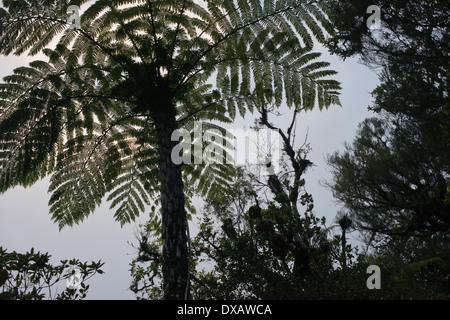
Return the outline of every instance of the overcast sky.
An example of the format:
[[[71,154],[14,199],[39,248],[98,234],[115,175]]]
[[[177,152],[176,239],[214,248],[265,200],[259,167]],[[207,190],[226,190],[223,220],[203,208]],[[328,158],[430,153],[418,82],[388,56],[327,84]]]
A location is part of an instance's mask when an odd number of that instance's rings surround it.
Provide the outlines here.
[[[133,234],[136,228],[135,223],[122,227],[113,220],[113,212],[109,210],[109,204],[104,202],[100,208],[80,225],[58,231],[57,225],[53,224],[48,213],[48,178],[27,189],[20,187],[11,190],[0,196],[0,245],[10,251],[26,252],[33,247],[38,251],[51,253],[53,263],[58,263],[59,260],[77,258],[83,261],[103,260],[105,274],[96,276],[89,281],[90,287],[88,299],[135,299],[134,294],[128,289],[131,279],[128,265],[135,256],[134,250],[127,242],[137,243]],[[300,114],[297,124],[297,142],[301,145],[308,130],[308,141],[312,148],[309,158],[316,166],[308,170],[305,176],[308,190],[314,197],[316,215],[327,217],[328,225],[332,223],[339,206],[334,203],[330,192],[320,185],[319,181],[332,179],[324,160],[326,155],[342,148],[344,142],[352,141],[359,123],[370,114],[366,108],[372,104],[371,91],[377,86],[378,79],[375,73],[358,63],[356,59],[348,59],[344,62],[339,58],[327,55],[325,51],[321,49],[325,53],[322,59],[332,63],[330,68],[338,71],[337,77],[343,88],[341,98],[342,108],[335,106],[321,112],[317,110]],[[10,74],[15,67],[27,64],[27,57],[0,56],[0,78]],[[237,126],[252,126],[254,121],[247,118],[237,120]],[[290,120],[290,113],[285,113],[284,120]],[[142,215],[141,222],[145,221],[146,216]]]

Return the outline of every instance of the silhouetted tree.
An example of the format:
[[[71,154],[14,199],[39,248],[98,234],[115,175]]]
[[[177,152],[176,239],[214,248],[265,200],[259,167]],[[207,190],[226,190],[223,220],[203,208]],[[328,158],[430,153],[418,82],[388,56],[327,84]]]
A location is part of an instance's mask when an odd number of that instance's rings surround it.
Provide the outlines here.
[[[343,57],[358,56],[368,65],[379,68],[380,84],[373,92],[375,103],[369,109],[376,113],[376,117],[370,118],[361,123],[353,144],[346,144],[344,151],[335,153],[327,159],[333,171],[334,180],[329,184],[335,197],[345,206],[351,219],[367,236],[368,241],[374,242],[378,252],[387,254],[398,267],[422,266],[421,285],[427,288],[436,284],[437,292],[446,295],[450,292],[449,261],[450,205],[448,201],[449,181],[450,146],[448,142],[450,123],[448,111],[448,102],[449,10],[450,3],[444,1],[334,1],[335,13],[332,19],[337,29],[336,36],[329,41],[330,49]],[[378,4],[382,11],[381,30],[370,30],[365,26],[365,10],[369,4]],[[342,19],[351,14],[355,15],[352,21]],[[437,272],[428,270],[427,263],[431,264]],[[412,291],[423,290],[418,287]]]

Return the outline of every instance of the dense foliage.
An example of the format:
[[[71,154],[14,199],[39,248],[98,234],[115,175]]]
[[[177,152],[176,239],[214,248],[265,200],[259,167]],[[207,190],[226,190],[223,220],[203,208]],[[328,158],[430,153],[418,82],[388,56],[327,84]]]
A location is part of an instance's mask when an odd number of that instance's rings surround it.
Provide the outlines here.
[[[413,247],[418,243],[404,241],[404,250],[398,252],[394,246],[374,248],[370,245],[357,246],[346,241],[348,234],[355,231],[355,225],[348,215],[339,212],[331,225],[327,225],[324,217],[320,218],[313,212],[314,204],[313,196],[305,190],[305,180],[301,176],[308,166],[300,168],[300,163],[307,163],[307,146],[296,151],[293,158],[288,156],[283,171],[276,174],[261,174],[262,167],[256,172],[248,168],[237,167],[229,193],[213,198],[208,198],[202,211],[200,230],[192,240],[191,251],[191,286],[193,299],[442,299],[448,297],[445,290],[446,262],[438,256],[419,259],[414,262],[407,259],[409,251],[417,254],[426,247]],[[158,224],[150,223],[143,227],[138,237],[137,257],[131,264],[132,283],[131,288],[139,299],[158,299],[161,295],[161,267],[160,236]],[[367,286],[369,276],[367,272],[369,265],[378,265],[381,271],[381,290],[369,290]],[[291,139],[287,139],[284,148],[287,156],[292,150]],[[296,167],[301,169],[300,179],[294,181]],[[291,136],[285,132],[279,131],[286,138]]]
[[[353,144],[347,144],[344,151],[335,153],[328,158],[334,178],[330,185],[334,195],[344,206],[351,218],[366,237],[367,243],[373,246],[377,252],[389,257],[389,263],[411,269],[423,266],[430,268],[417,276],[415,290],[434,287],[437,293],[447,297],[450,293],[450,225],[449,180],[450,149],[449,138],[450,121],[448,112],[449,32],[449,3],[445,1],[373,1],[382,8],[382,30],[371,32],[338,20],[348,15],[348,11],[362,15],[362,5],[366,2],[335,1],[337,35],[329,42],[333,52],[345,57],[357,54],[366,64],[379,70],[380,84],[373,92],[374,105],[369,108],[374,111],[375,116],[362,122]]]
[[[337,215],[336,220],[327,226],[325,218],[318,218],[311,210],[314,199],[306,191],[302,192],[300,203],[303,212],[299,216],[288,210],[274,197],[267,203],[256,199],[254,190],[258,188],[253,175],[239,167],[230,192],[207,202],[203,210],[199,233],[192,239],[191,256],[191,299],[318,299],[449,299],[443,279],[447,276],[448,266],[444,260],[436,256],[411,262],[408,252],[429,251],[429,246],[417,247],[417,242],[404,242],[403,250],[399,251],[393,247],[375,251],[367,247],[345,242],[344,222],[345,216]],[[138,235],[137,257],[132,261],[130,270],[133,280],[130,289],[135,292],[138,299],[158,299],[162,297],[161,276],[161,256],[160,235],[158,224],[146,224]],[[369,265],[378,265],[381,271],[381,290],[369,290],[367,286]],[[299,245],[299,229],[309,238],[307,249]],[[346,234],[357,232],[350,225]]]
[[[0,246],[0,300],[67,300],[76,300],[85,298],[88,292],[89,288],[87,281],[96,274],[103,274],[101,268],[104,264],[100,262],[82,262],[76,259],[68,260],[63,260],[57,265],[51,265],[50,260],[51,256],[47,253],[36,252],[33,248],[24,254],[16,252],[9,252]],[[80,278],[73,282],[74,287],[67,286],[65,282],[62,288],[58,293],[58,283],[64,280],[67,281],[71,276],[76,276]]]

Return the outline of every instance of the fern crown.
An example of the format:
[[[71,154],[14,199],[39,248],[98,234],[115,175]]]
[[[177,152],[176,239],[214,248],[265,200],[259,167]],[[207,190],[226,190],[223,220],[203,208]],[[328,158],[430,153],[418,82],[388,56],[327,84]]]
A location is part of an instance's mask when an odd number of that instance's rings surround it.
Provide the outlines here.
[[[158,154],[156,149],[155,116],[165,112],[165,104],[171,103],[176,107],[179,126],[192,131],[194,120],[205,119],[204,130],[220,128],[212,122],[231,122],[238,115],[243,116],[263,105],[287,106],[300,109],[325,108],[339,103],[339,83],[329,78],[336,73],[328,68],[329,64],[318,60],[320,54],[311,52],[314,40],[323,41],[332,30],[328,17],[326,2],[298,0],[222,0],[202,1],[182,0],[61,1],[43,0],[5,1],[0,11],[0,54],[45,54],[47,61],[37,60],[17,69],[0,84],[0,193],[18,185],[28,186],[51,173],[50,202],[52,218],[62,227],[80,222],[107,198],[115,210],[115,218],[122,224],[130,222],[149,205],[158,204]],[[187,199],[194,189],[207,197],[225,191],[233,171],[229,165],[204,163],[183,166]],[[81,6],[80,28],[69,28],[66,9],[70,5]],[[225,144],[216,146],[225,153],[230,151]],[[57,44],[53,49],[47,48],[56,38]]]

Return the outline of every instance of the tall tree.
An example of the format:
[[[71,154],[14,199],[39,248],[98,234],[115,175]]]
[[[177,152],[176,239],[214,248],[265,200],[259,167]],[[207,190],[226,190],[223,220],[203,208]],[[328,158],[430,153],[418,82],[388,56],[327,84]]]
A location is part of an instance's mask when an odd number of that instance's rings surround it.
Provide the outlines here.
[[[50,201],[52,217],[61,227],[82,221],[107,195],[116,209],[115,218],[122,223],[131,221],[154,200],[161,206],[163,247],[164,298],[169,299],[186,299],[188,292],[188,259],[186,229],[186,210],[184,182],[205,192],[216,192],[225,187],[229,173],[226,165],[201,164],[189,166],[173,163],[171,156],[177,141],[172,141],[172,132],[181,127],[192,130],[192,119],[205,119],[227,121],[254,108],[255,103],[274,103],[278,106],[284,102],[291,107],[323,108],[338,102],[338,83],[327,78],[335,73],[325,69],[329,64],[315,61],[320,55],[310,52],[314,38],[324,42],[326,32],[332,32],[326,4],[301,0],[291,1],[272,0],[260,1],[207,1],[201,5],[191,0],[96,1],[91,3],[84,0],[72,1],[71,5],[87,5],[81,15],[79,26],[68,28],[67,9],[68,1],[3,1],[5,9],[0,9],[0,54],[45,53],[49,62],[35,61],[28,67],[19,68],[1,84],[0,117],[0,189],[1,193],[19,184],[27,186],[52,173],[50,190],[52,194]],[[54,51],[46,48],[57,35],[61,35]],[[210,83],[215,78],[215,87]]]
[[[446,1],[409,1],[403,0],[381,1],[333,1],[335,15],[332,19],[337,28],[336,35],[329,42],[330,49],[343,57],[358,55],[366,65],[380,68],[380,85],[372,92],[376,102],[370,109],[376,112],[376,117],[364,120],[352,145],[346,145],[345,150],[334,154],[328,159],[333,171],[334,179],[330,184],[336,198],[343,203],[358,226],[369,233],[371,237],[387,245],[385,249],[391,257],[396,257],[400,263],[416,263],[420,260],[439,259],[438,267],[448,274],[450,220],[448,196],[449,188],[448,182],[450,157],[448,99],[449,14],[450,4]],[[367,17],[366,12],[369,3],[378,5],[381,10],[381,30],[369,30],[365,25]],[[444,276],[441,280],[448,296],[449,278]],[[354,25],[342,18],[353,13]]]
[[[446,107],[448,100],[448,78],[449,32],[450,27],[448,23],[449,3],[445,1],[407,1],[403,0],[389,1],[380,0],[370,4],[377,4],[381,10],[381,30],[369,30],[366,25],[368,1],[332,1],[331,5],[334,9],[332,19],[336,27],[336,34],[328,42],[331,51],[345,57],[356,55],[360,56],[363,62],[373,67],[381,67],[380,78],[381,84],[372,92],[376,102],[370,109],[380,114],[379,118],[366,120],[361,126],[353,146],[347,146],[343,154],[336,154],[329,159],[335,170],[335,194],[355,211],[359,203],[367,205],[375,194],[381,202],[375,201],[379,211],[383,207],[390,210],[411,209],[412,203],[419,201],[422,206],[427,206],[427,199],[439,205],[440,209],[436,211],[431,210],[428,218],[438,224],[448,225],[448,215],[442,202],[445,198],[445,178],[448,173],[449,154],[448,135],[450,124]],[[414,200],[405,200],[411,196],[411,191],[415,196],[423,194]],[[350,20],[342,19],[348,15],[353,15],[352,26]],[[384,218],[386,226],[393,221]],[[349,190],[354,188],[350,185],[355,186],[353,196]],[[400,224],[391,224],[394,230]],[[346,179],[347,188],[342,184]]]

